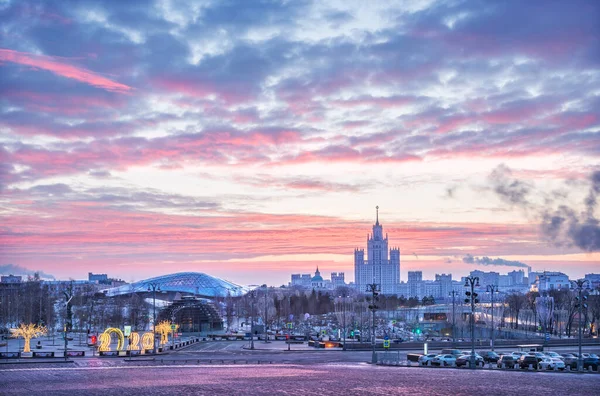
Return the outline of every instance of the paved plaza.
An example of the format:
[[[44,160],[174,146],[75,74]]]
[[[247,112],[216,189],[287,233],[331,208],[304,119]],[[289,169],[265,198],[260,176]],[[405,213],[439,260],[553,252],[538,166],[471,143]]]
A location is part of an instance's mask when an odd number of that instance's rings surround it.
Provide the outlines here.
[[[425,368],[408,368],[372,366],[365,363],[352,364],[332,364],[300,365],[281,364],[267,365],[222,365],[216,366],[202,365],[111,366],[91,367],[16,367],[0,371],[3,395],[28,395],[32,394],[57,395],[253,395],[360,395],[447,395],[451,394],[538,395],[549,394],[596,395],[600,386],[600,375],[588,375],[548,373],[506,372],[460,370],[432,370]]]
[[[421,367],[387,367],[370,365],[371,352],[314,349],[301,344],[292,346],[289,352],[284,342],[267,343],[255,341],[255,350],[249,350],[249,343],[240,341],[209,341],[193,344],[183,349],[159,355],[133,358],[87,356],[83,358],[74,358],[67,362],[62,359],[35,359],[3,360],[0,365],[0,395],[17,395],[41,394],[48,395],[185,395],[190,394],[225,395],[285,395],[300,394],[323,395],[372,395],[416,394],[431,395],[465,394],[528,395],[549,394],[596,395],[600,386],[600,374],[506,371],[482,369],[474,371],[466,369],[441,369]],[[398,351],[403,360],[408,353],[417,351]],[[594,346],[584,350],[597,352],[599,348]]]

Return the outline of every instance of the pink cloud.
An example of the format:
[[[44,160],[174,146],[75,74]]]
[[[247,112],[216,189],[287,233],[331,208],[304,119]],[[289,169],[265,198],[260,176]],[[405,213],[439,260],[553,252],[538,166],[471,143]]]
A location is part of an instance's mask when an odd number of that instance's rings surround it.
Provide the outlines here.
[[[57,75],[67,78],[72,79],[103,89],[114,92],[125,93],[131,91],[131,87],[111,80],[91,71],[66,63],[61,59],[49,56],[33,54],[6,49],[0,49],[0,61],[10,62],[49,71]]]

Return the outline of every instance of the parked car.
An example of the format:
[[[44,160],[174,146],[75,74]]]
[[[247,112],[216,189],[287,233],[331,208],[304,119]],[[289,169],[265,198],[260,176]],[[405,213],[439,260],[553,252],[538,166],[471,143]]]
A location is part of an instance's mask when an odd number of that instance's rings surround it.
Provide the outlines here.
[[[572,367],[574,363],[576,369],[577,365],[577,358],[575,355],[568,353],[564,353],[562,354],[561,354],[563,362],[565,363],[565,367],[566,366]]]
[[[471,357],[470,353],[467,355],[461,355],[460,357],[456,358],[456,362],[455,362],[457,367],[468,366],[470,365]],[[476,366],[483,366],[484,364],[484,359],[481,355],[475,354],[476,364]]]
[[[590,368],[597,371],[600,364],[600,359],[596,358],[588,357],[589,358],[584,358],[582,361],[584,370],[588,370]],[[577,368],[577,358],[575,358],[567,364],[565,361],[565,365],[569,366],[571,370],[576,370]]]
[[[480,350],[479,355],[481,355],[486,363],[490,363],[491,362],[496,363],[500,357],[496,352],[492,351],[481,351]]]
[[[430,354],[422,355],[418,358],[418,363],[421,365],[426,365],[438,355],[434,353]]]
[[[542,361],[543,359],[547,357],[544,353],[540,352],[529,352],[528,355],[533,356],[535,356],[538,361],[538,363]]]
[[[519,367],[522,369],[528,369],[530,365],[536,370],[538,369],[538,360],[536,356],[527,354],[528,355],[522,355],[518,360]]]
[[[600,364],[600,359],[591,357],[590,357],[583,359],[583,365],[584,369],[589,370],[590,368],[598,372],[598,368]]]
[[[456,349],[442,349],[441,354],[450,354],[455,356],[456,357],[460,356],[462,353],[460,350]]]
[[[515,364],[517,363],[517,359],[512,355],[510,354],[506,354],[508,355],[501,355],[497,362],[497,367],[501,369],[504,365],[505,368],[514,368]]]
[[[550,351],[545,353],[548,357],[555,358],[559,358],[560,360],[561,356],[561,355],[555,352]]]
[[[511,354],[514,358],[518,360],[520,357],[527,354],[526,352],[516,351],[512,352],[511,353]]]
[[[438,355],[432,359],[431,364],[435,366],[450,366],[454,365],[456,361],[456,357],[454,355],[448,354],[441,354],[439,355]]]
[[[539,368],[543,370],[552,370],[556,369],[563,370],[565,369],[565,365],[563,361],[561,359],[557,358],[546,357],[540,362],[539,363]]]

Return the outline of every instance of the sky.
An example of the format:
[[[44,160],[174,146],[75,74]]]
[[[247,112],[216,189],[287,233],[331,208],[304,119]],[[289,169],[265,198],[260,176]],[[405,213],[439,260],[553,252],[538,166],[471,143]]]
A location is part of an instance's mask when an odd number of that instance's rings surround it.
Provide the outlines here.
[[[534,271],[562,271],[575,278],[600,269],[600,19],[599,1],[302,1],[0,1],[0,273],[37,271],[61,279],[85,279],[90,271],[130,281],[181,271],[202,272],[241,284],[287,284],[292,273],[345,272],[347,281],[353,281],[353,249],[365,247],[379,205],[379,218],[392,246],[401,248],[401,280],[409,270],[422,270],[426,279],[448,271],[458,278],[477,268],[504,273],[530,265]]]

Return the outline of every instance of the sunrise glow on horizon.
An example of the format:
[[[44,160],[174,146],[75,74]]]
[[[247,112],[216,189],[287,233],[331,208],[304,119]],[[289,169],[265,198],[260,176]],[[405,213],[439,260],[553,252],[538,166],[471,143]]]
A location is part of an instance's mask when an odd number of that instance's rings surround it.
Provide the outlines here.
[[[421,270],[428,279],[437,273],[452,273],[456,279],[474,269],[505,273],[518,268],[501,265],[478,266],[464,259],[470,255],[523,262],[535,271],[562,271],[573,277],[600,271],[600,22],[600,3],[593,1],[511,1],[501,2],[437,0],[390,2],[333,1],[321,2],[287,1],[164,1],[148,2],[118,1],[0,1],[0,216],[0,273],[36,271],[61,279],[84,279],[90,271],[129,281],[182,271],[202,272],[241,284],[286,285],[292,273],[345,271],[347,281],[354,281],[354,248],[364,248],[379,205],[379,218],[392,246],[401,248],[401,280],[406,281],[406,271]]]

